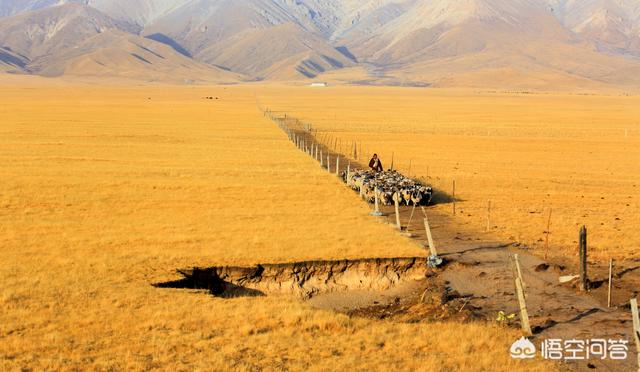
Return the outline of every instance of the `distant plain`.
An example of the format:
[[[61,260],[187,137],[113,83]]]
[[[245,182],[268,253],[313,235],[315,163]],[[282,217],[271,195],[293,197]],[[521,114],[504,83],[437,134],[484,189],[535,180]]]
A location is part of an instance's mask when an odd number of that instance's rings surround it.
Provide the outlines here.
[[[285,112],[312,124],[315,129],[340,140],[346,153],[354,141],[367,157],[375,152],[380,155],[386,167],[390,167],[393,158],[395,169],[424,179],[443,192],[451,194],[455,179],[458,217],[482,230],[486,229],[488,203],[491,202],[490,228],[498,236],[524,245],[543,255],[550,212],[549,255],[569,258],[576,253],[579,227],[585,224],[588,228],[590,253],[594,260],[631,259],[640,256],[640,207],[638,194],[640,183],[640,97],[617,94],[594,94],[508,93],[496,91],[407,88],[347,87],[336,86],[323,89],[281,87],[267,90],[260,97],[262,105],[276,111]],[[451,211],[451,204],[440,204],[437,209]]]

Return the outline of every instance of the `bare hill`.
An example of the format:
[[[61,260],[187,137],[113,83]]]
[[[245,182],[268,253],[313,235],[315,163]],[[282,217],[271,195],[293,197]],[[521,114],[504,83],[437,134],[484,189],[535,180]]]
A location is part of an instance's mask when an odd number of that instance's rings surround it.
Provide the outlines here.
[[[28,58],[24,56],[14,53],[11,49],[0,47],[0,71],[5,72],[23,72],[26,66],[29,62]]]
[[[197,82],[230,81],[242,79],[240,75],[198,62],[179,53],[167,45],[138,35],[139,28],[126,22],[114,19],[91,7],[75,4],[65,4],[0,19],[0,45],[4,45],[2,61],[17,71],[37,73],[46,76],[72,75],[77,76],[114,76],[152,81],[189,82]]]
[[[62,52],[68,49],[74,49],[80,45],[87,39],[104,32],[111,30],[119,30],[130,33],[135,33],[139,32],[134,26],[107,16],[91,7],[74,4],[63,5],[50,7],[5,18],[0,18],[0,46],[8,47],[17,53],[27,56],[32,60],[45,55]]]
[[[176,62],[179,76],[189,75],[185,69],[193,69],[193,75],[230,76],[253,79],[300,80],[339,76],[341,82],[446,86],[455,85],[556,88],[615,86],[627,89],[640,87],[640,6],[636,0],[287,0],[102,0],[32,1],[0,0],[0,46],[20,56],[22,62],[14,66],[26,72],[50,74],[115,74],[145,76],[145,71],[156,80],[158,70],[169,71]],[[132,56],[141,37],[162,51],[163,60],[147,65],[137,57],[125,64],[109,63],[107,55]],[[116,38],[125,38],[120,51]],[[357,71],[352,78],[347,77],[351,71]],[[102,55],[98,64],[93,58]],[[225,74],[225,69],[236,74]]]

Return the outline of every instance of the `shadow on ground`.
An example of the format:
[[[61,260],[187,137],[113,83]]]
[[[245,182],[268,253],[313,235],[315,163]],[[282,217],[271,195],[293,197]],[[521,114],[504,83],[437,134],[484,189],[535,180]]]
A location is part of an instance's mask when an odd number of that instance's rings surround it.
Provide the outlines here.
[[[225,281],[209,282],[199,281],[192,277],[184,277],[183,279],[151,284],[157,288],[189,289],[202,290],[206,290],[216,297],[228,298],[243,297],[256,297],[265,296],[265,293],[259,290],[244,287]]]

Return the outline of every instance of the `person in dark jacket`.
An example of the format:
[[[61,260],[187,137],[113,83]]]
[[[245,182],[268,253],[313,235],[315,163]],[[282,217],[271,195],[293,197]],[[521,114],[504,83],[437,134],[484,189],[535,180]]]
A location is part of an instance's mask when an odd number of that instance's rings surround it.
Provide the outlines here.
[[[380,172],[383,171],[383,167],[381,162],[377,155],[378,154],[374,154],[372,158],[369,163],[369,165],[370,169],[376,172]]]

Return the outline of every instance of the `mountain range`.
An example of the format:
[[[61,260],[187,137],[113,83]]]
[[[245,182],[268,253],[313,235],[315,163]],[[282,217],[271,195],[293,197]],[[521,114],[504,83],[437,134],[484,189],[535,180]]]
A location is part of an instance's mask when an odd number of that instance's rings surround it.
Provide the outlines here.
[[[640,87],[640,1],[633,0],[0,0],[0,71],[49,76],[78,76],[119,77],[150,81],[187,82],[211,82],[322,79],[364,84],[455,86],[498,86],[515,88],[576,87]]]

